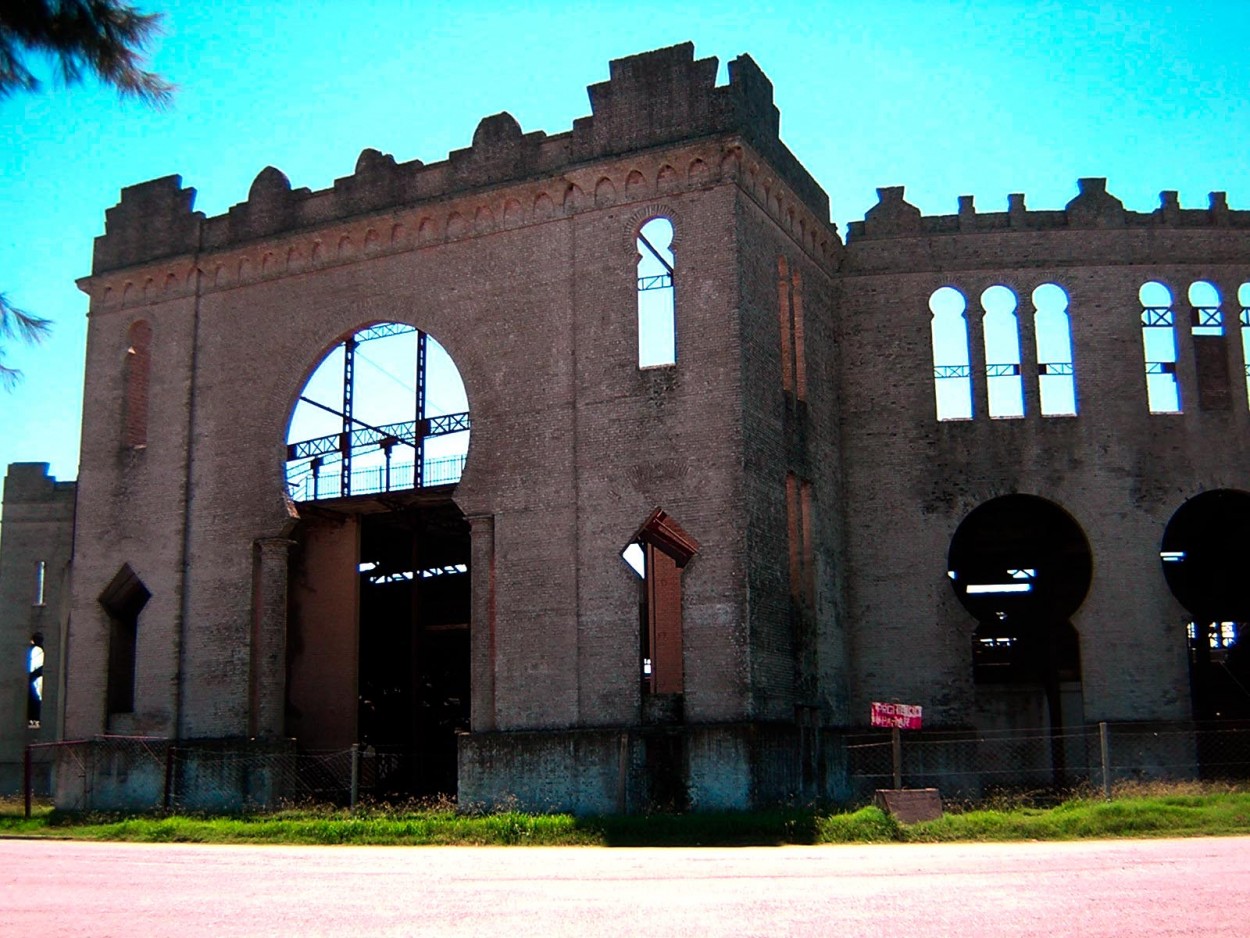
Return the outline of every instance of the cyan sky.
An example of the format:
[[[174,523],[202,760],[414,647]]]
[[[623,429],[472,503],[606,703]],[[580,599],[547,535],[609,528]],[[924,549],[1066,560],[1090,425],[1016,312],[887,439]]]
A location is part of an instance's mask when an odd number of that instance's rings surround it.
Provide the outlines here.
[[[245,199],[254,176],[268,164],[283,169],[295,187],[323,188],[350,172],[364,147],[432,163],[469,144],[479,118],[506,109],[529,131],[562,132],[590,110],[584,86],[606,79],[609,59],[693,39],[697,55],[727,60],[748,51],[774,82],[783,138],[828,192],[840,231],[874,204],[876,186],[906,185],[908,199],[927,213],[954,213],[958,195],[972,194],[980,211],[1004,211],[1008,192],[1023,192],[1030,208],[1061,208],[1075,193],[1078,176],[1107,176],[1109,189],[1135,211],[1153,210],[1160,190],[1178,189],[1183,207],[1204,207],[1210,190],[1226,190],[1232,208],[1250,209],[1250,0],[1074,2],[899,0],[692,4],[645,2],[325,2],[281,3],[174,0],[150,6],[168,13],[152,65],[180,87],[171,110],[156,113],[91,85],[14,96],[0,104],[0,124],[9,138],[0,153],[0,287],[17,305],[55,320],[55,335],[41,347],[9,346],[6,361],[27,373],[16,392],[0,392],[0,468],[12,461],[47,461],[60,479],[76,476],[87,300],[73,282],[90,271],[92,243],[123,186],[175,172],[198,191],[196,207],[214,216]],[[928,310],[916,310],[917,328],[928,329]]]

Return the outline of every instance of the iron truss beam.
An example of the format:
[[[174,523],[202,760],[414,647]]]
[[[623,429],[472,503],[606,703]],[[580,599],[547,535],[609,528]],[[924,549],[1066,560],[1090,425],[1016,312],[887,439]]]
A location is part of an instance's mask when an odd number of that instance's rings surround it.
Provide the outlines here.
[[[416,448],[420,440],[470,430],[470,420],[468,411],[428,418],[421,421],[398,423],[378,427],[358,425],[350,434],[338,433],[291,444],[287,446],[287,461],[341,454],[348,451],[357,452],[367,447],[398,443]]]
[[[394,336],[412,333],[418,331],[415,326],[391,322],[371,326],[356,333],[353,337],[357,343]]]

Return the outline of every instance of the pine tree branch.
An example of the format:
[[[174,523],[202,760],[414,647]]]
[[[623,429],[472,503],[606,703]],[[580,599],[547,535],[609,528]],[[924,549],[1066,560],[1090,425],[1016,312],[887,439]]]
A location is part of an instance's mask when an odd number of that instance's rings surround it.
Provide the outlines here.
[[[31,52],[52,57],[60,77],[67,85],[81,82],[87,72],[95,75],[100,81],[111,86],[123,97],[132,97],[158,109],[170,104],[175,87],[156,73],[143,69],[146,46],[161,33],[161,14],[147,14],[117,0],[0,0],[0,98],[18,91],[36,91],[41,84],[23,60]]]
[[[0,339],[15,339],[29,343],[39,343],[50,333],[51,321],[31,314],[13,305],[4,294],[0,292]],[[21,370],[4,365],[4,345],[0,341],[0,387],[10,391],[21,378]]]

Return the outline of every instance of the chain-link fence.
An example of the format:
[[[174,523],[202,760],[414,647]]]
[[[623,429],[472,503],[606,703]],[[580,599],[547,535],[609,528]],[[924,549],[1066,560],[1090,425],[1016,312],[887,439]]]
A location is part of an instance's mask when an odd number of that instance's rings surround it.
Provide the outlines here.
[[[1102,723],[1055,732],[1045,728],[992,731],[965,730],[901,732],[898,765],[902,786],[939,788],[943,796],[976,800],[1004,791],[1065,792],[1084,786],[1107,789],[1127,781],[1182,780],[1244,781],[1250,779],[1250,723],[1136,723]],[[846,740],[852,792],[861,798],[875,789],[894,787],[896,765],[890,730],[850,735]]]
[[[249,740],[177,742],[161,738],[107,736],[84,740],[32,745],[27,748],[26,796],[46,790],[38,781],[48,777],[58,808],[77,811],[161,810],[170,811],[230,811],[271,809],[294,804],[354,805],[361,798],[383,799],[412,792],[422,759],[412,752],[383,752],[361,747],[319,752],[297,752],[287,740],[273,743]]]
[[[354,805],[361,799],[405,798],[449,789],[455,779],[431,776],[429,760],[411,751],[389,752],[357,747],[325,752],[297,752],[292,741],[182,741],[137,737],[99,737],[94,739],[28,746],[25,771],[27,798],[52,788],[58,808],[85,811],[233,811],[271,809],[294,804]],[[944,798],[975,802],[1003,792],[1064,793],[1080,787],[1110,788],[1127,781],[1176,780],[1250,781],[1250,723],[1107,723],[1052,732],[1047,729],[901,731],[897,768],[903,788],[937,787]],[[830,763],[845,767],[851,801],[868,801],[875,789],[895,787],[895,757],[890,730],[852,733],[841,736],[844,758],[830,758]]]

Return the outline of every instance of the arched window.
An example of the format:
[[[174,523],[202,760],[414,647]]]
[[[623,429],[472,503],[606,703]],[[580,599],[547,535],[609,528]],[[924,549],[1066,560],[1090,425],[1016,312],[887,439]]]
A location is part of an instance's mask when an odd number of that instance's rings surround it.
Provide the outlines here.
[[[124,442],[127,447],[138,448],[146,446],[147,436],[150,366],[151,327],[146,321],[140,320],[131,324],[128,331],[125,371],[124,426]]]
[[[44,560],[40,560],[35,563],[34,592],[33,601],[32,605],[39,607],[46,606],[47,568],[47,562]]]
[[[1229,360],[1224,329],[1224,318],[1219,291],[1211,282],[1201,280],[1191,283],[1189,291],[1191,338],[1196,384],[1198,409],[1204,411],[1232,409],[1232,382],[1229,370]]]
[[[1032,299],[1036,311],[1034,319],[1037,354],[1039,395],[1042,416],[1076,415],[1077,411],[1075,381],[1067,293],[1055,283],[1043,283],[1032,292]]]
[[[985,312],[983,323],[985,347],[988,407],[991,418],[1016,418],[1024,415],[1023,388],[1020,366],[1021,356],[1016,312],[1017,302],[1015,294],[1005,286],[995,285],[984,291],[980,301]]]
[[[471,423],[465,387],[455,364],[444,347],[432,336],[410,324],[380,321],[346,335],[326,354],[305,383],[288,424],[286,473],[289,493],[296,502],[453,485],[459,481],[466,462]]]
[[[1176,374],[1177,350],[1175,335],[1175,317],[1170,289],[1156,281],[1151,281],[1142,285],[1139,292],[1148,401],[1150,413],[1182,413],[1182,404]]]
[[[1196,336],[1223,336],[1223,318],[1219,293],[1214,285],[1206,281],[1196,281],[1190,285],[1188,294],[1192,312],[1191,317],[1191,333]]]
[[[1248,406],[1250,406],[1250,281],[1241,284],[1238,290],[1238,300],[1240,308],[1239,318],[1247,399]]]
[[[41,725],[43,694],[43,679],[45,658],[43,633],[36,632],[31,637],[27,652],[27,726],[31,729],[39,729]]]
[[[664,217],[655,217],[642,224],[637,237],[637,249],[639,257],[637,268],[638,315],[638,363],[640,368],[675,364],[676,360],[676,333],[674,287],[674,256],[671,249],[673,230],[671,222]]]
[[[934,380],[937,420],[958,420],[971,419],[973,415],[971,373],[967,324],[964,314],[967,306],[965,298],[958,290],[948,286],[939,288],[930,296],[929,305],[932,314],[931,332],[934,366]]]

